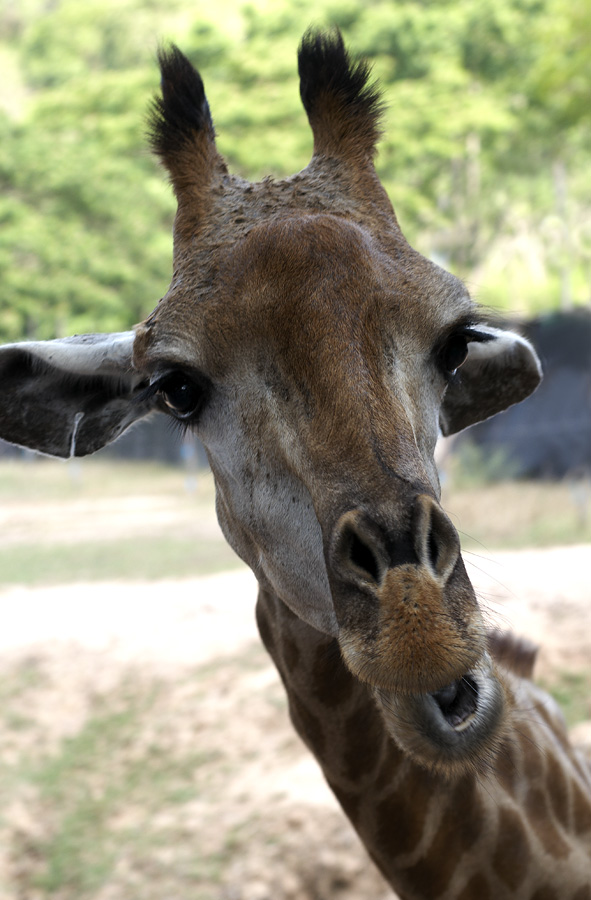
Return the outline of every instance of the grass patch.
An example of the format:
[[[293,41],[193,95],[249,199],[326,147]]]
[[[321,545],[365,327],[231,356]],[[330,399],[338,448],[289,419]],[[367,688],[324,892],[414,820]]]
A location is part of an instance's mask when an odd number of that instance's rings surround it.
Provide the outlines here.
[[[38,787],[41,804],[53,820],[52,834],[38,848],[45,861],[44,867],[35,879],[35,886],[51,894],[65,887],[83,896],[96,889],[105,881],[116,859],[116,846],[108,832],[107,824],[122,791],[121,778],[96,778],[102,768],[101,760],[111,761],[123,742],[130,738],[137,716],[131,711],[97,716],[89,720],[78,735],[65,741],[57,755],[30,773],[30,780]]]
[[[66,503],[73,499],[112,496],[118,497],[175,493],[183,494],[184,472],[178,467],[142,461],[133,463],[122,461],[99,460],[91,458],[63,461],[35,456],[25,460],[12,459],[0,461],[0,497],[4,502],[13,500],[32,501],[57,500]],[[208,504],[213,496],[212,478],[205,472],[198,479],[198,491]]]
[[[466,549],[515,549],[591,543],[591,517],[587,522],[581,515],[581,510],[574,501],[571,486],[565,482],[557,483],[516,481],[470,487],[445,486],[441,502],[461,536],[462,546]]]
[[[0,548],[0,585],[13,585],[40,586],[104,580],[129,579],[159,580],[171,577],[179,578],[206,575],[237,568],[242,562],[222,540],[187,540],[182,538],[140,537],[121,540],[85,543],[45,545],[19,545]]]
[[[150,859],[155,874],[160,868],[158,857],[165,847],[173,846],[178,813],[173,812],[199,798],[207,781],[208,768],[219,764],[219,755],[214,749],[200,750],[197,744],[180,741],[176,747],[169,720],[169,685],[154,679],[143,679],[138,675],[125,677],[119,686],[108,695],[96,699],[85,722],[77,733],[62,740],[55,752],[31,759],[20,767],[19,778],[34,788],[36,812],[44,827],[42,833],[29,840],[26,854],[34,861],[26,877],[28,890],[71,900],[87,900],[112,878],[121,863]]]
[[[128,579],[158,580],[169,577],[187,577],[212,574],[239,566],[240,562],[221,535],[215,519],[213,478],[207,470],[200,471],[188,491],[185,472],[180,468],[154,464],[85,459],[74,463],[35,459],[28,462],[10,460],[0,463],[0,496],[6,540],[3,545],[0,533],[0,585],[40,586],[85,581]]]
[[[227,709],[229,696],[237,681],[270,665],[259,646],[169,678],[136,666],[122,666],[116,680],[95,694],[73,668],[66,683],[55,680],[52,666],[38,670],[36,688],[20,666],[9,669],[4,677],[5,696],[11,699],[0,717],[3,744],[10,743],[19,724],[12,721],[12,713],[30,701],[31,708],[53,707],[58,721],[60,699],[78,708],[80,717],[73,731],[66,712],[61,728],[49,742],[44,740],[42,721],[31,721],[31,733],[18,754],[4,755],[0,765],[0,842],[11,848],[8,878],[15,896],[85,900],[104,894],[129,900],[153,900],[181,896],[186,900],[214,900],[221,895],[221,887],[232,863],[247,856],[253,831],[258,829],[255,807],[224,804],[223,795],[237,768],[245,764],[242,730],[233,721],[242,702],[236,697]]]
[[[560,706],[567,722],[567,726],[571,728],[581,722],[591,720],[591,670],[580,672],[562,672],[550,681],[540,685],[553,696]]]
[[[34,658],[28,658],[20,661],[7,672],[2,672],[0,679],[0,710],[5,711],[13,703],[19,704],[29,691],[34,691],[42,687],[45,681],[45,676]]]

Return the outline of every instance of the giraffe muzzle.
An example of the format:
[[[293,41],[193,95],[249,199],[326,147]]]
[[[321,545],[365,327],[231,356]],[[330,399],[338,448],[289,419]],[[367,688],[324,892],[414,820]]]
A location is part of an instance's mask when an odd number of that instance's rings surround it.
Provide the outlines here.
[[[453,717],[465,720],[471,699],[462,678],[477,665],[485,650],[485,631],[477,601],[461,559],[459,539],[450,521],[433,498],[422,493],[411,499],[408,521],[404,529],[399,531],[382,515],[380,520],[358,509],[347,512],[337,521],[330,556],[330,577],[339,629],[339,641],[344,660],[354,675],[374,688],[410,695],[434,694],[443,708],[454,709]]]
[[[402,695],[378,689],[373,692],[389,732],[398,745],[421,765],[446,775],[465,771],[467,764],[477,771],[483,771],[494,757],[503,734],[503,723],[506,717],[505,691],[494,670],[489,655],[485,654],[479,665],[440,690],[426,694]]]
[[[338,638],[342,656],[351,673],[369,686],[384,717],[386,726],[394,741],[419,764],[447,776],[466,771],[466,766],[482,772],[497,750],[506,719],[505,690],[496,673],[487,649],[486,632],[478,604],[463,564],[457,532],[437,502],[427,494],[407,498],[409,510],[405,526],[396,528],[394,517],[375,507],[372,516],[363,507],[347,511],[337,519],[329,556],[332,589],[339,626]]]

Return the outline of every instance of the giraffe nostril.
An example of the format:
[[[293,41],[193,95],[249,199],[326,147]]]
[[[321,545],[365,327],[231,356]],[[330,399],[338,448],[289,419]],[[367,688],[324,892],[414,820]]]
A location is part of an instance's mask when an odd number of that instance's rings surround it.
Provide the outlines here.
[[[340,575],[350,582],[373,586],[379,585],[388,566],[388,562],[379,530],[375,524],[368,520],[358,511],[353,510],[344,514],[336,525],[331,552],[331,564]]]
[[[458,536],[450,520],[436,502],[429,495],[419,495],[415,507],[415,547],[419,560],[430,569],[437,578],[444,582],[448,580],[454,569],[460,554],[460,545]]]
[[[378,582],[380,579],[380,564],[373,550],[354,531],[351,536],[348,550],[350,562],[358,568],[361,569],[374,581]]]
[[[437,572],[437,568],[440,552],[439,544],[436,538],[435,531],[431,528],[428,538],[428,545],[427,547],[432,569]]]

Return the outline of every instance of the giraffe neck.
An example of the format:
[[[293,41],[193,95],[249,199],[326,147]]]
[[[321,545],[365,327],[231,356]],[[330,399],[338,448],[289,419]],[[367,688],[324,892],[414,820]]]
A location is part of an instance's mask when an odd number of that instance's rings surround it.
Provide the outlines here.
[[[342,662],[337,642],[302,622],[276,597],[261,589],[257,606],[257,621],[261,637],[283,680],[294,727],[319,762],[327,781],[380,871],[403,900],[591,900],[591,773],[570,746],[562,724],[547,707],[549,700],[529,682],[507,675],[515,701],[509,729],[492,771],[482,777],[470,773],[450,783],[411,762],[388,734],[368,688],[352,676]]]

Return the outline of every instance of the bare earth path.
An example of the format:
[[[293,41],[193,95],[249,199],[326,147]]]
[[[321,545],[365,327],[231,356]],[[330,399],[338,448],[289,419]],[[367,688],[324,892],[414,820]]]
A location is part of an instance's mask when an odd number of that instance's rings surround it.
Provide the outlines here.
[[[114,659],[143,660],[191,665],[215,658],[219,653],[229,654],[257,638],[253,615],[257,582],[247,569],[238,572],[181,581],[98,583],[35,589],[15,587],[1,591],[2,625],[0,632],[0,650],[4,653],[25,651],[35,645],[67,641],[112,653]],[[591,546],[584,546],[465,555],[466,564],[490,624],[524,633],[543,646],[539,660],[542,667],[574,667],[591,661]]]
[[[35,724],[28,728],[1,727],[3,763],[9,767],[34,752],[57,753],[64,739],[79,733],[98,697],[107,698],[131,669],[142,679],[156,679],[166,687],[150,707],[151,740],[169,748],[172,761],[183,746],[217,758],[220,764],[184,803],[171,807],[164,802],[148,815],[135,800],[108,825],[112,832],[145,829],[147,846],[121,851],[110,875],[96,888],[44,891],[39,848],[50,846],[55,815],[32,789],[1,784],[3,813],[0,823],[0,900],[40,900],[44,897],[125,900],[178,897],[184,900],[380,900],[392,896],[368,863],[314,764],[289,727],[280,685],[259,644],[254,623],[255,580],[249,572],[243,570],[214,577],[152,583],[100,583],[41,589],[10,588],[0,593],[0,675],[10,683],[16,671],[37,674],[20,692],[15,710]],[[491,624],[525,634],[542,645],[538,673],[543,677],[591,668],[591,546],[536,551],[466,554],[467,565]]]

